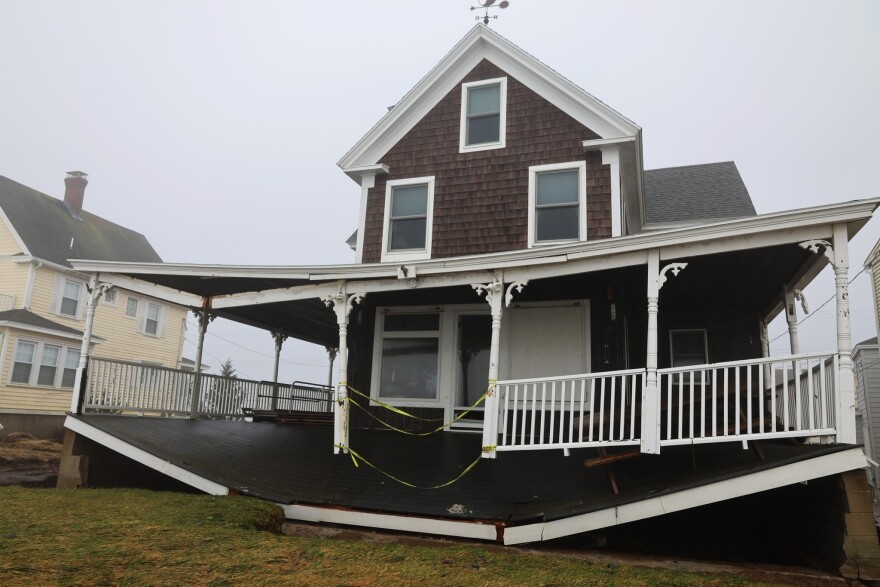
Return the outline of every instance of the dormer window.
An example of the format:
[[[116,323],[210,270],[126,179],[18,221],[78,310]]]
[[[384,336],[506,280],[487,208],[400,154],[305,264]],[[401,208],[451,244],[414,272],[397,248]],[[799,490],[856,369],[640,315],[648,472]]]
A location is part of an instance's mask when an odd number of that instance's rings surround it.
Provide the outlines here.
[[[501,148],[505,147],[506,133],[506,101],[507,77],[466,83],[462,84],[462,103],[460,145],[460,152],[465,152]]]
[[[430,258],[433,209],[434,177],[425,177],[388,181],[386,185],[385,212],[382,253],[382,262],[426,259]]]
[[[577,162],[545,165],[530,167],[529,190],[529,246],[563,243],[573,241],[586,240],[586,165],[584,161]]]

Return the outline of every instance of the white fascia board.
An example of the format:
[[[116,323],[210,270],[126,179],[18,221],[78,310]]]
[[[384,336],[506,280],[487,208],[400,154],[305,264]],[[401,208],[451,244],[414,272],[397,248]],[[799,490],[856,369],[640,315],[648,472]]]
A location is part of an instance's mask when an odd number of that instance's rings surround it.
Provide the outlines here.
[[[39,264],[43,267],[67,274],[71,274],[83,278],[88,278],[87,274],[76,269],[37,257],[29,256],[14,256],[14,262],[20,264],[26,264],[35,263]]]
[[[616,146],[621,146],[635,143],[638,139],[637,135],[613,138],[585,140],[582,143],[584,150],[588,152],[591,151],[601,150],[605,148]]]
[[[65,421],[64,427],[150,468],[211,495],[229,495],[228,488],[173,464],[119,439],[74,417],[68,416]]]
[[[700,244],[727,240],[723,250],[735,250],[759,246],[753,236],[763,234],[768,235],[763,242],[792,242],[798,235],[786,236],[785,230],[809,228],[810,234],[824,234],[824,228],[837,223],[848,223],[853,234],[870,218],[880,199],[872,199],[755,216],[696,226],[643,233],[595,241],[445,259],[406,262],[417,268],[417,276],[438,275],[470,271],[489,271],[508,266],[524,267],[551,263],[561,265],[572,260],[633,253],[654,249],[666,249],[677,255],[675,247],[687,245],[691,255],[700,254]],[[399,263],[319,266],[248,266],[192,265],[157,263],[126,263],[78,260],[73,263],[77,270],[104,273],[178,275],[198,275],[204,277],[228,277],[304,279],[314,282],[337,280],[349,281],[396,278]]]
[[[542,523],[504,528],[504,545],[520,544],[548,540],[617,525],[732,499],[866,467],[867,463],[861,447],[856,447],[849,450],[822,456],[706,485],[599,511]]]
[[[205,300],[199,296],[164,286],[152,283],[123,275],[110,273],[102,273],[97,276],[99,282],[110,284],[117,288],[173,303],[182,306],[193,308],[202,308]]]
[[[876,263],[880,261],[880,240],[879,238],[876,244],[866,258],[864,264],[864,268],[868,269]]]
[[[3,209],[0,206],[0,217],[13,236],[14,239],[21,249],[22,253],[27,256],[31,255],[29,250]]]
[[[389,173],[390,169],[386,164],[375,164],[373,165],[368,165],[345,168],[343,170],[350,178],[360,183],[363,176],[371,176],[384,175]]]
[[[564,77],[484,25],[478,23],[474,28],[371,129],[337,164],[343,169],[373,165],[459,83],[483,58],[488,60],[604,139],[636,135],[641,129],[629,120]]]
[[[405,516],[299,505],[277,504],[282,508],[287,519],[316,523],[328,523],[388,530],[492,541],[497,540],[497,531],[494,525],[483,523],[437,519],[414,516]]]

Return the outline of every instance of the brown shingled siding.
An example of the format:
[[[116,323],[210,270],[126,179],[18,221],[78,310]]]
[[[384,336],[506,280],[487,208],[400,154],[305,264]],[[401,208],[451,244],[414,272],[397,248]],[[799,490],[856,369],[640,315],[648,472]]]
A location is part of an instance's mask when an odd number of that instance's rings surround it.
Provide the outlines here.
[[[379,161],[390,167],[390,175],[377,177],[375,188],[370,190],[367,207],[363,259],[365,263],[380,262],[386,180],[435,175],[434,214],[432,258],[488,253],[527,248],[529,166],[583,160],[587,160],[587,210],[588,240],[611,237],[610,167],[601,165],[601,153],[584,154],[581,141],[600,137],[487,60],[483,60],[461,82],[467,82],[506,76],[508,80],[506,148],[459,154],[459,132],[461,105],[461,88],[459,84]]]

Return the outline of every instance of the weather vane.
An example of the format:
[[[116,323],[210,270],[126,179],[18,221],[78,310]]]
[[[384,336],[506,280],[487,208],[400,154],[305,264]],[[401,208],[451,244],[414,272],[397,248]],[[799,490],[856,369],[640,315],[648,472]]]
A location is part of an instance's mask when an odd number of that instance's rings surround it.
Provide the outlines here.
[[[489,12],[489,8],[495,8],[506,9],[509,5],[509,0],[503,0],[497,5],[495,5],[495,0],[485,0],[485,2],[478,2],[480,6],[470,6],[471,11],[483,9],[485,10],[484,17],[476,16],[476,20],[482,20],[485,25],[488,25],[490,18],[495,19],[497,19],[499,15],[493,15],[490,17]]]

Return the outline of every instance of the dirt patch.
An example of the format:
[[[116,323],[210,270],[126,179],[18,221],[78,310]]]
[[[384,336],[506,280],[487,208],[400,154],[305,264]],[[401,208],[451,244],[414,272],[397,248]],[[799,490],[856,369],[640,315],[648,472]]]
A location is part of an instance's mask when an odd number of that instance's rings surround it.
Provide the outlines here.
[[[53,487],[56,481],[61,458],[62,444],[51,440],[37,438],[29,434],[23,433],[10,433],[0,441],[0,486],[15,485],[45,487]]]

